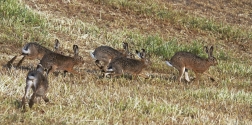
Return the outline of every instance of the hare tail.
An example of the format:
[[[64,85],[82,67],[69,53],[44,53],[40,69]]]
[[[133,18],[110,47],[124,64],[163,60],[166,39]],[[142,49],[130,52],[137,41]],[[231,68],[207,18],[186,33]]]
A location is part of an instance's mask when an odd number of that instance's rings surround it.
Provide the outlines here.
[[[165,62],[168,66],[173,67],[173,66],[169,61],[165,61]]]
[[[95,59],[96,59],[94,53],[95,52],[90,52],[90,56]]]
[[[25,54],[30,54],[31,52],[29,48],[28,49],[29,45],[30,44],[26,44],[22,49],[22,53]]]

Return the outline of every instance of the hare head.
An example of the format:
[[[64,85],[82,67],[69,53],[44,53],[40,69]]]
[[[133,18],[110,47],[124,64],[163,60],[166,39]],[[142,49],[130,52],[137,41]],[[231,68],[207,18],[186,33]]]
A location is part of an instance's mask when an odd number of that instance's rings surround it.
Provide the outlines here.
[[[49,100],[46,96],[46,95],[48,88],[48,81],[46,77],[42,75],[44,70],[42,66],[40,65],[38,65],[37,68],[37,70],[33,70],[29,72],[28,72],[27,76],[26,81],[25,93],[22,99],[22,106],[24,110],[25,108],[25,103],[27,96],[28,98],[28,92],[32,87],[33,93],[29,102],[29,106],[31,109],[34,103],[35,97],[39,96],[42,97],[45,102],[48,102]]]
[[[213,48],[214,50],[213,46],[210,47],[210,51],[207,46],[204,46],[205,50],[208,55],[208,57],[207,62],[208,60],[209,65],[214,66],[216,66],[218,64],[217,60],[213,55]]]
[[[199,74],[204,73],[210,66],[214,66],[218,64],[217,60],[216,59],[213,55],[213,46],[210,47],[210,51],[206,45],[204,48],[207,54],[208,54],[208,58],[206,59],[204,59],[196,55],[189,52],[180,51],[180,52],[175,53],[175,54],[171,59],[170,61],[166,61],[167,65],[175,67],[178,71],[179,69],[179,75],[178,79],[180,83],[181,81],[182,76],[184,73],[185,71],[185,77],[188,82],[190,81],[188,75],[187,70],[190,69],[194,71],[196,75],[196,80],[199,76]]]

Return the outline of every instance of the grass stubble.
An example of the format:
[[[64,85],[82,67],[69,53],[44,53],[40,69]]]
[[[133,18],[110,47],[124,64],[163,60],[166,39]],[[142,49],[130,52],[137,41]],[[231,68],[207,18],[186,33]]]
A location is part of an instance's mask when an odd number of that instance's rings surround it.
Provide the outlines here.
[[[99,20],[94,21],[96,17],[91,18],[87,22],[77,15],[74,19],[64,12],[60,6],[56,12],[50,8],[42,8],[45,4],[43,1],[32,4],[27,1],[20,1],[10,0],[9,2],[1,1],[1,34],[0,41],[1,49],[0,92],[0,124],[251,124],[252,114],[252,85],[251,50],[249,50],[251,39],[251,28],[240,28],[237,25],[223,22],[220,26],[218,21],[208,19],[201,16],[190,14],[190,9],[188,13],[182,11],[167,9],[162,5],[162,0],[148,0],[147,2],[139,4],[134,0],[128,2],[123,0],[118,2],[113,0],[97,1],[84,1],[89,5],[97,5],[103,7],[115,7],[122,10],[129,9],[132,15],[137,14],[146,16],[146,21],[150,15],[156,20],[163,20],[170,22],[175,26],[170,30],[165,37],[158,29],[156,33],[143,33],[144,29],[132,29],[125,26],[127,22],[114,20],[116,25],[125,27],[108,29],[101,26],[99,22],[102,22],[105,15],[101,9],[95,10],[100,12]],[[24,43],[32,41],[39,41],[39,43],[51,49],[55,38],[59,38],[61,43],[61,49],[65,55],[73,55],[72,48],[72,44],[78,44],[80,48],[80,55],[84,56],[85,64],[76,68],[81,74],[81,76],[68,74],[64,79],[62,72],[52,74],[49,77],[49,89],[48,96],[51,101],[47,104],[40,100],[34,106],[34,107],[23,113],[20,107],[22,97],[24,93],[25,81],[28,70],[35,67],[38,61],[34,60],[26,60],[21,69],[17,68],[6,69],[5,64],[10,58],[19,53],[21,47]],[[120,49],[122,41],[130,42],[131,51],[142,48],[146,48],[151,57],[152,65],[145,70],[150,74],[151,79],[144,79],[140,77],[135,80],[131,80],[131,76],[127,74],[122,77],[116,78],[102,78],[100,73],[88,53],[100,45],[108,45]],[[207,57],[203,50],[203,45],[213,44],[216,48],[214,54],[218,60],[218,65],[209,69],[209,73],[216,77],[216,81],[212,82],[208,77],[202,75],[201,84],[189,83],[178,84],[176,80],[178,73],[176,69],[166,66],[162,59],[169,58],[177,51],[184,50],[192,52],[203,57]],[[76,0],[69,3],[63,0],[63,5],[78,10],[78,7],[82,5],[80,1]],[[182,28],[183,35],[174,30],[175,28]],[[57,5],[57,1],[52,1],[51,6]],[[189,71],[189,75],[193,78],[193,72]],[[240,49],[242,42],[247,44]],[[35,4],[42,9],[32,7]],[[194,32],[196,34],[190,34],[186,31]],[[198,35],[198,37],[192,36],[189,35]],[[172,7],[172,5],[163,4]]]

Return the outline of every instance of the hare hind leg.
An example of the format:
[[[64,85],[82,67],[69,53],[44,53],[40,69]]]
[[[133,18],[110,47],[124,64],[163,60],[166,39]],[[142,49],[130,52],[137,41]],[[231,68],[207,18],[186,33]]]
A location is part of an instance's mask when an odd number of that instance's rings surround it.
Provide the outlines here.
[[[47,95],[43,95],[42,97],[45,102],[49,102],[49,99],[45,96]]]
[[[32,106],[33,106],[36,95],[36,93],[32,93],[34,94],[32,95],[30,100],[29,103],[29,107],[32,108]]]
[[[185,67],[183,67],[179,69],[179,75],[178,80],[180,84],[181,82],[181,80],[183,75],[185,71]]]
[[[26,57],[26,55],[24,55],[22,59],[18,62],[17,67],[21,67],[20,66]]]
[[[12,65],[14,61],[17,57],[18,56],[14,56],[10,61],[8,61],[6,66],[9,68],[11,68]]]
[[[188,82],[190,82],[190,79],[188,75],[188,69],[185,68],[185,80]]]

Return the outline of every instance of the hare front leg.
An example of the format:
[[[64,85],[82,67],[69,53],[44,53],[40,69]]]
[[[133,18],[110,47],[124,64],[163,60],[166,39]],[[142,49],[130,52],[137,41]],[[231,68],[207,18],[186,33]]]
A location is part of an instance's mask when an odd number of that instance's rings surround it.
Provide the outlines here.
[[[17,67],[19,67],[22,63],[23,61],[26,57],[26,55],[24,55],[22,59],[18,62]]]
[[[185,67],[183,67],[179,69],[179,75],[178,80],[180,84],[181,82],[181,80],[185,70]]]

